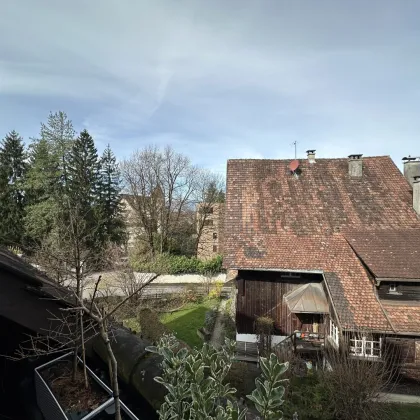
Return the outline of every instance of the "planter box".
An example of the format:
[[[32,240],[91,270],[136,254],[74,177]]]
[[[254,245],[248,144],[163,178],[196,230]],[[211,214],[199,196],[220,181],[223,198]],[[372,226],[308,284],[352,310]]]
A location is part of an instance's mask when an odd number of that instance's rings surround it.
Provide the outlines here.
[[[114,406],[114,400],[112,395],[112,391],[89,367],[85,367],[92,382],[96,383],[104,392],[104,402],[99,406],[93,410],[85,414],[75,413],[66,413],[57,400],[41,373],[42,371],[53,367],[61,362],[69,361],[74,353],[68,353],[36,368],[35,371],[35,382],[37,403],[45,419],[46,420],[78,420],[101,419],[113,418],[112,413],[115,413]],[[139,420],[128,408],[121,400],[121,414],[123,420]],[[82,365],[82,359],[78,358],[79,365]]]

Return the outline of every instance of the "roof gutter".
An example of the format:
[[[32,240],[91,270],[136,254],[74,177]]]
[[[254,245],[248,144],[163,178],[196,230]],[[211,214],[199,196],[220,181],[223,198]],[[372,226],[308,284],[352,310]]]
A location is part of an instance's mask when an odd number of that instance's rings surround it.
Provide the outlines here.
[[[399,277],[395,278],[379,277],[375,277],[375,281],[378,286],[379,286],[382,281],[393,282],[420,282],[420,279],[413,278],[403,278]]]
[[[384,330],[381,330],[367,329],[369,332],[374,333],[389,335],[404,336],[413,336],[420,337],[420,333],[418,332],[397,332],[399,331],[392,332]],[[361,328],[353,327],[355,328],[344,328],[344,331],[350,331],[348,332],[355,331],[359,331],[363,329]]]
[[[235,267],[231,267],[228,269],[247,271],[257,271],[278,272],[283,272],[300,273],[319,274],[323,274],[323,270],[309,270],[299,269],[277,268],[263,268],[257,267],[253,268]]]

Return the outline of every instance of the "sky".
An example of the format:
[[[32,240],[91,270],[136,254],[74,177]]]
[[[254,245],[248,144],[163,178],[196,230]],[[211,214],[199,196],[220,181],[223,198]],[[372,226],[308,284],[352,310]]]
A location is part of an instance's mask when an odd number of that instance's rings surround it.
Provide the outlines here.
[[[195,164],[223,173],[229,158],[293,158],[295,140],[299,158],[306,158],[306,149],[317,149],[317,157],[344,157],[353,153],[368,155],[390,155],[399,166],[404,155],[420,155],[420,1],[414,0],[301,0],[0,0],[0,138],[15,128],[27,141],[39,133],[40,122],[46,120],[50,111],[65,110],[78,131],[87,128],[101,150],[109,143],[119,159],[127,158],[133,150],[152,144],[163,146],[170,144],[179,152],[188,155]]]

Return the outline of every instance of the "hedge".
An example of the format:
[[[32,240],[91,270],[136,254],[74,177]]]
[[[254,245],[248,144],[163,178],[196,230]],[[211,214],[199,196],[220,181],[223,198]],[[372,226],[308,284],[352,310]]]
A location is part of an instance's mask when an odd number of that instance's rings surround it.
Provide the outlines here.
[[[135,271],[142,272],[151,272],[161,274],[170,274],[174,275],[179,274],[190,274],[213,275],[222,272],[222,257],[218,256],[210,260],[200,260],[195,257],[190,257],[166,254],[162,254],[149,261],[132,261],[132,267]]]

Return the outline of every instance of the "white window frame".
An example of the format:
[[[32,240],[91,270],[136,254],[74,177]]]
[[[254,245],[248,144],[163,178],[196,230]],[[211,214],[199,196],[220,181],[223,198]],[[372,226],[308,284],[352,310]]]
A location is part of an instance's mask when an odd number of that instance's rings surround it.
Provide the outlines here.
[[[392,294],[396,294],[397,292],[397,287],[396,283],[390,283],[389,286],[388,293]]]
[[[350,354],[354,356],[358,356],[370,358],[376,358],[380,359],[382,355],[381,353],[382,349],[382,338],[379,338],[379,340],[371,340],[364,337],[359,338],[350,338]]]
[[[339,330],[338,328],[332,320],[330,317],[330,324],[329,333],[329,337],[336,346],[337,347],[339,347]]]

